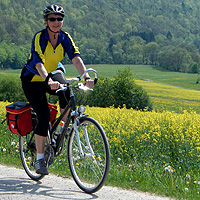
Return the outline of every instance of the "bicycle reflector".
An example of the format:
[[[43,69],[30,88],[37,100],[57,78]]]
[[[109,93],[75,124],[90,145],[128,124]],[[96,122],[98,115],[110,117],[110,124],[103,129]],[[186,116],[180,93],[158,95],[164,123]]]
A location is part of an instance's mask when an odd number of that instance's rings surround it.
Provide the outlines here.
[[[81,105],[80,105],[78,109],[78,112],[82,114],[85,112],[85,106]]]

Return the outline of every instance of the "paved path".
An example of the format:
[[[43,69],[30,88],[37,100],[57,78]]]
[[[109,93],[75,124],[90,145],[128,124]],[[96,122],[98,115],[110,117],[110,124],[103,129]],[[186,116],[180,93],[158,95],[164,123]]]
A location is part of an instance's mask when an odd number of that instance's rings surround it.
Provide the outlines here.
[[[68,200],[90,200],[94,199],[103,200],[169,200],[169,198],[161,197],[146,193],[142,192],[139,192],[135,190],[129,191],[131,190],[122,190],[122,189],[104,186],[101,190],[94,194],[90,195],[83,192],[77,187],[75,183],[72,179],[59,177],[50,174],[42,179],[41,181],[37,182],[32,181],[26,174],[24,170],[8,167],[0,165],[0,200],[55,200],[59,199]]]

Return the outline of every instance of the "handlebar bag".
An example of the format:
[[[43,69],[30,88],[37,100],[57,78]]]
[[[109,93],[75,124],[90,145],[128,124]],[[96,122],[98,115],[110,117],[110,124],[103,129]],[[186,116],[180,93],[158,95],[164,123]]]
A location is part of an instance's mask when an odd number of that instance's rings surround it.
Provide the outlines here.
[[[15,134],[23,136],[32,131],[32,123],[31,110],[31,106],[29,103],[23,102],[15,102],[11,104],[6,106],[6,112],[7,110],[6,119],[9,131]]]

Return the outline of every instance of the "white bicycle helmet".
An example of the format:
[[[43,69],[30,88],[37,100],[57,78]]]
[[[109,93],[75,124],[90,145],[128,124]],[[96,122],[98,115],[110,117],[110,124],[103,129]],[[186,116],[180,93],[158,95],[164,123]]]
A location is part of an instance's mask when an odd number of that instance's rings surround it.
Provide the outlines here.
[[[43,16],[46,20],[48,16],[48,15],[53,14],[60,14],[63,18],[65,15],[64,9],[60,6],[56,5],[50,5],[52,6],[48,6],[44,9],[43,14]]]

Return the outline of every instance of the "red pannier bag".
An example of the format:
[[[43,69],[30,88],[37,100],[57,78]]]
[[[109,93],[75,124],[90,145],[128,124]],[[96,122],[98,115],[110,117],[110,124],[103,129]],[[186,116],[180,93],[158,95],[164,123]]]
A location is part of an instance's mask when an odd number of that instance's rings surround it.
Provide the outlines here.
[[[32,123],[31,110],[31,106],[29,103],[23,102],[16,102],[7,106],[6,107],[7,114],[6,115],[6,119],[9,131],[15,134],[23,136],[32,131]]]
[[[48,104],[48,105],[50,113],[50,118],[51,126],[53,127],[56,117],[58,111],[57,110],[57,106],[53,104],[49,103]]]

